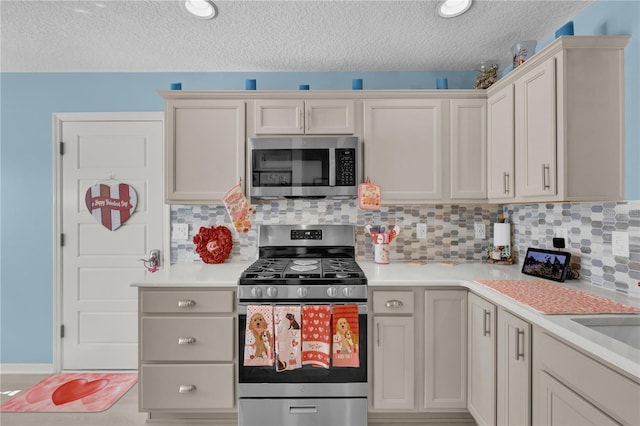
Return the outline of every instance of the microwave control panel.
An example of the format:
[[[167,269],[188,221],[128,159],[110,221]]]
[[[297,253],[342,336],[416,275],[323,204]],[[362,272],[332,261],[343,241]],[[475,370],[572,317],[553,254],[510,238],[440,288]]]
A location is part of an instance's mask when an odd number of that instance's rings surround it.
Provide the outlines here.
[[[352,186],[356,185],[356,149],[336,149],[335,153],[336,157],[336,186]]]

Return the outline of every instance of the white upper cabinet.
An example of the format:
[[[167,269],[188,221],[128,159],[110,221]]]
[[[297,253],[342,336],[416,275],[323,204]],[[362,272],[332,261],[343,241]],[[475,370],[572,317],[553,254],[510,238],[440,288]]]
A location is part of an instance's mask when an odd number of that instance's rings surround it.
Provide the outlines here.
[[[488,200],[493,201],[506,201],[511,200],[515,197],[514,128],[514,85],[510,84],[490,95],[487,102],[488,107],[487,128],[487,170]]]
[[[557,39],[488,89],[489,201],[539,202],[617,200],[624,199],[624,48],[629,40],[629,36],[572,36]],[[513,169],[509,166],[512,155],[515,160]],[[509,143],[513,133],[513,146]]]
[[[255,111],[253,132],[257,135],[264,134],[355,134],[355,100],[341,99],[309,99],[305,100],[299,99],[261,99],[254,102]]]
[[[485,99],[451,99],[450,104],[450,130],[451,134],[450,157],[450,199],[455,201],[470,200],[486,200],[487,196],[487,141],[486,137],[487,119],[487,103]]]
[[[364,134],[365,174],[372,182],[381,186],[383,202],[414,202],[441,201],[443,197],[443,150],[448,149],[448,138],[443,137],[443,99],[384,99],[384,100],[364,100]]]
[[[240,100],[184,99],[167,99],[165,113],[165,199],[168,204],[222,204],[222,198],[231,187],[239,182],[245,173],[245,102]]]

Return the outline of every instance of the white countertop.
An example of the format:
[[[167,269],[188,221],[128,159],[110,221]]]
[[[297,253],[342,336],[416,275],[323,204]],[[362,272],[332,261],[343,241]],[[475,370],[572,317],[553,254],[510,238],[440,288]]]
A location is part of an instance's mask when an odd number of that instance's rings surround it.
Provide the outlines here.
[[[493,265],[480,262],[455,264],[408,262],[395,262],[385,265],[380,265],[370,261],[357,261],[367,276],[369,287],[398,286],[423,287],[448,286],[464,287],[502,307],[534,325],[541,327],[583,350],[590,353],[616,369],[640,381],[640,351],[570,320],[577,315],[545,315],[494,290],[474,281],[485,280],[528,280],[536,278],[520,273],[520,265]],[[242,271],[253,262],[230,262],[216,265],[198,264],[177,264],[161,270],[151,275],[143,282],[131,284],[137,287],[235,287]],[[628,297],[578,281],[572,281],[558,284],[607,298],[631,306],[640,307],[640,300]]]

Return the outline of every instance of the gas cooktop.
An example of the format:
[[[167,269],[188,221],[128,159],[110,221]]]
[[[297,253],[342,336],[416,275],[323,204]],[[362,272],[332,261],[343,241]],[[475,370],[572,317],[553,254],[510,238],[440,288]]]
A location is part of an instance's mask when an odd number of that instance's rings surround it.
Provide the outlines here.
[[[280,284],[286,284],[288,280],[303,280],[310,284],[316,283],[318,284],[325,283],[329,280],[334,283],[345,282],[366,284],[366,278],[360,267],[353,259],[343,258],[260,258],[242,273],[239,284],[254,284],[258,282]]]

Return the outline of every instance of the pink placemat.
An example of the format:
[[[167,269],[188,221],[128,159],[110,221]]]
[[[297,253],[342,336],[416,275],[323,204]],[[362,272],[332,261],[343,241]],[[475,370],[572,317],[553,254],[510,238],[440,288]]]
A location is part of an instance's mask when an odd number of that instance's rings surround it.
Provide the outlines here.
[[[545,281],[539,280],[488,280],[477,282],[493,289],[544,314],[601,314],[624,313],[640,313],[640,309],[632,307],[598,296]]]

